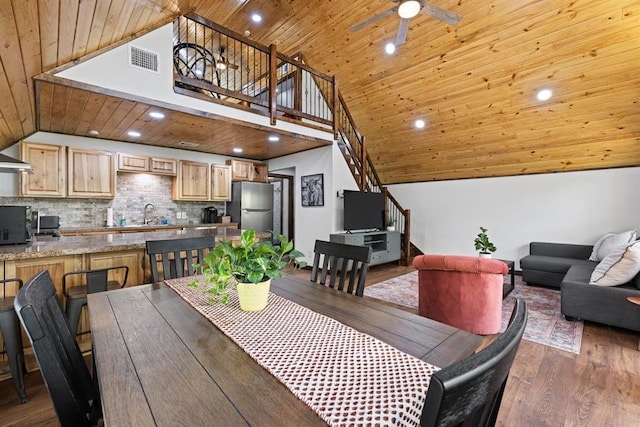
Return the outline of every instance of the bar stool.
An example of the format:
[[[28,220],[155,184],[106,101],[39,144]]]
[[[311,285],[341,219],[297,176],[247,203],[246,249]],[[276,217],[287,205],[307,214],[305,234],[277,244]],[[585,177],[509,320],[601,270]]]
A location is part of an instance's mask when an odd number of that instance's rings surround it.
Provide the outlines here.
[[[84,270],[66,273],[62,276],[63,286],[62,291],[66,298],[65,311],[69,320],[72,333],[76,334],[83,305],[87,305],[87,294],[123,288],[126,284],[129,270],[128,266],[118,266],[91,270]],[[70,286],[67,290],[67,279],[73,276],[80,276],[85,278],[86,282],[82,285]],[[121,284],[118,280],[108,280],[109,272],[119,270],[124,271],[124,278]]]
[[[21,279],[5,279],[0,281],[3,286],[3,292],[0,298],[0,329],[3,339],[15,388],[22,404],[27,402],[24,383],[24,375],[26,375],[26,371],[20,326],[20,323],[14,308],[14,296],[6,296],[6,285],[9,283],[17,283],[18,285],[16,292],[22,287],[23,283]]]

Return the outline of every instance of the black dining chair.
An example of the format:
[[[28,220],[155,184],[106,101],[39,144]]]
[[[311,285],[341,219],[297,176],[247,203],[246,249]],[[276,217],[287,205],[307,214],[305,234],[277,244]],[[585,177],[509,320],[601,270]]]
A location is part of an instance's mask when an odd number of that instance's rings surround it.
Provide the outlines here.
[[[196,270],[192,267],[194,263],[202,264],[206,250],[212,250],[215,245],[215,240],[214,236],[202,236],[200,237],[160,240],[150,240],[146,241],[146,249],[149,256],[152,282],[194,275]],[[159,264],[162,268],[160,271]]]
[[[30,279],[19,291],[14,302],[15,310],[29,338],[44,381],[53,404],[57,416],[62,426],[96,426],[101,416],[101,409],[98,389],[92,378],[56,293],[56,289],[48,271],[43,270]]]
[[[508,376],[511,367],[527,323],[527,309],[525,301],[517,299],[507,329],[492,343],[477,353],[461,361],[440,370],[431,377],[420,423],[422,427],[471,426],[494,426],[496,421]]]
[[[21,403],[26,403],[27,399],[24,382],[24,375],[27,373],[25,365],[20,324],[14,309],[14,301],[15,297],[6,295],[7,286],[13,284],[17,292],[24,285],[21,279],[14,278],[1,280],[0,281],[3,291],[0,297],[0,327],[8,361],[15,388]]]
[[[314,248],[314,258],[311,276],[311,281],[359,296],[363,296],[368,266],[371,258],[371,248],[367,246],[359,246],[319,240],[316,240]]]
[[[65,297],[65,311],[68,317],[73,333],[76,334],[81,314],[82,308],[87,305],[87,294],[123,288],[126,286],[129,270],[128,266],[115,266],[105,268],[89,270],[83,270],[65,273],[62,277],[62,292]],[[71,283],[76,279],[84,283],[72,286]],[[110,273],[113,276],[118,276],[118,279],[113,278],[109,279]]]

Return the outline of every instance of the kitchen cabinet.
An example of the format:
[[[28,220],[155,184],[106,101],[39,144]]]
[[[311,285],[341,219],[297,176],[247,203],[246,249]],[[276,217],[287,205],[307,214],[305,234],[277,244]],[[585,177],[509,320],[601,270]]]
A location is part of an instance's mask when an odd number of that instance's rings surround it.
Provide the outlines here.
[[[19,146],[20,150],[20,159],[31,164],[31,168],[32,173],[23,173],[19,174],[19,195],[33,197],[64,197],[66,194],[66,170],[65,147],[56,145],[43,144],[30,142],[20,142]]]
[[[142,285],[149,282],[145,280],[143,267],[145,255],[145,250],[140,250],[123,251],[91,254],[89,256],[87,269],[97,269],[121,266],[127,266],[129,270],[126,287]],[[124,273],[121,277],[111,277],[108,279],[117,279],[121,284],[124,279]]]
[[[62,293],[62,275],[67,272],[82,270],[83,264],[82,255],[69,255],[64,256],[37,258],[33,258],[17,260],[10,260],[4,261],[5,277],[14,277],[22,279],[24,283],[43,270],[48,270],[53,280],[58,295],[64,308],[64,297]]]
[[[129,172],[135,172],[159,174],[175,176],[177,171],[177,161],[174,159],[169,159],[139,155],[128,154],[122,153],[118,153],[118,171]]]
[[[212,188],[211,199],[215,201],[231,201],[231,166],[213,164],[211,169],[212,177]]]
[[[167,175],[176,176],[177,170],[177,161],[174,159],[167,159],[163,158],[151,157],[150,160],[150,165],[149,165],[151,173]]]
[[[149,157],[145,156],[134,155],[128,154],[118,153],[118,171],[137,172],[149,172]]]
[[[177,177],[174,179],[173,192],[173,200],[206,201],[210,200],[211,182],[211,169],[208,163],[204,163],[188,161],[178,161]]]
[[[68,147],[68,197],[85,198],[113,198],[115,194],[116,181],[115,180],[114,153],[106,151],[76,148]]]
[[[268,169],[266,164],[242,160],[231,159],[227,161],[227,165],[230,165],[231,169],[231,176],[233,181],[241,181],[264,182],[268,182]]]
[[[253,163],[252,168],[251,181],[255,182],[259,182],[268,183],[268,168],[266,164],[260,163]]]

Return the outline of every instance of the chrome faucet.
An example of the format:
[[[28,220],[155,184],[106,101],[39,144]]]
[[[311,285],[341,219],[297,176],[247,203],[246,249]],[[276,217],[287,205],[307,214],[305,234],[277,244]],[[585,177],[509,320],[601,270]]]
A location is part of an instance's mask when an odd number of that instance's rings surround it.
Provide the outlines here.
[[[144,217],[143,222],[144,220],[144,225],[148,225],[149,224],[153,221],[153,217],[148,215],[149,213],[153,213],[155,210],[154,204],[149,203],[145,205],[144,210]]]

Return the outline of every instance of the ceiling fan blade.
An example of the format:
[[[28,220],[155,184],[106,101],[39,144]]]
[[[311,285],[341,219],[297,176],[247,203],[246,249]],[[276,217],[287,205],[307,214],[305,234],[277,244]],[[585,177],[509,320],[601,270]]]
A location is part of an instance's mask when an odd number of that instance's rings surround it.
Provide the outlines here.
[[[391,15],[397,12],[398,7],[393,7],[393,8],[372,17],[362,22],[351,27],[350,30],[354,32],[359,30],[386,17]]]
[[[451,25],[456,25],[463,17],[460,15],[450,11],[435,6],[425,2],[421,12],[426,15],[434,18]]]
[[[400,21],[396,37],[395,44],[397,46],[399,46],[405,42],[406,40],[407,35],[409,27],[409,19],[401,18]]]

